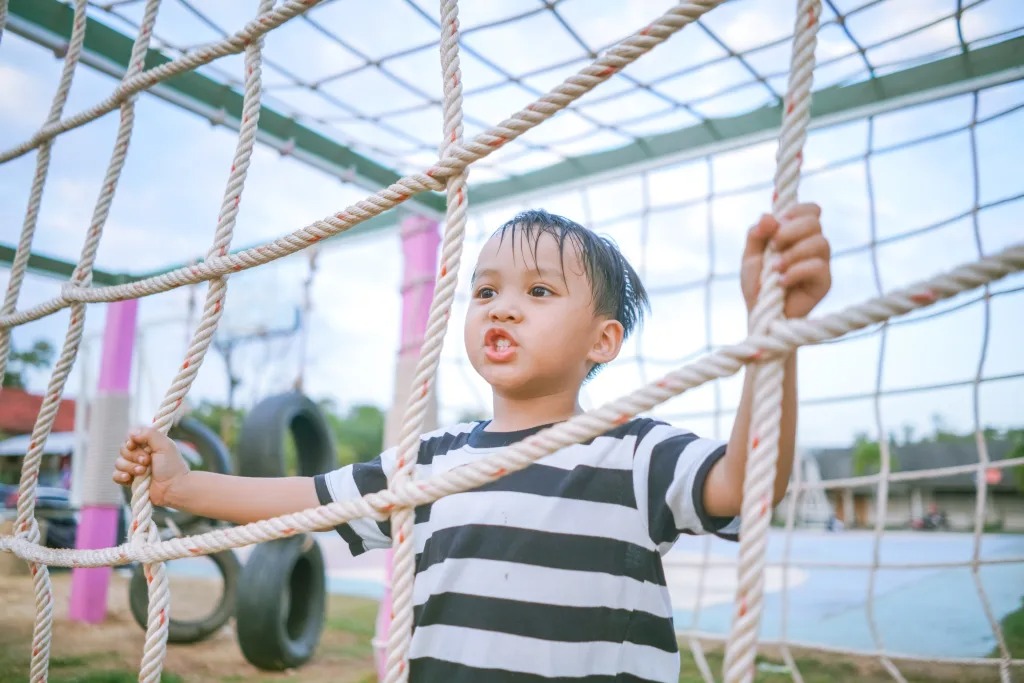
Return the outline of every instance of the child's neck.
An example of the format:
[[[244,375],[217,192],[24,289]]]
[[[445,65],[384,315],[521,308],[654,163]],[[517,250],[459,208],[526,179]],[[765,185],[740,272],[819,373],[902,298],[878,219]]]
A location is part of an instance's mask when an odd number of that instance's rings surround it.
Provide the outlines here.
[[[582,412],[578,402],[578,389],[544,396],[525,398],[516,398],[493,394],[493,419],[485,430],[496,432],[513,432],[562,421]]]

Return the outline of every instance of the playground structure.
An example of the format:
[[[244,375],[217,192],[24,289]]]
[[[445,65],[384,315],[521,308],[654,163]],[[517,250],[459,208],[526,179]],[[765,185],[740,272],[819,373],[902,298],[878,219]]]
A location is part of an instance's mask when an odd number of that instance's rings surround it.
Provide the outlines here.
[[[87,302],[129,299],[204,280],[212,282],[204,315],[183,365],[156,418],[160,428],[169,428],[208,347],[220,313],[227,275],[301,250],[427,190],[447,190],[449,215],[437,288],[426,329],[424,355],[416,369],[408,414],[398,439],[407,455],[421,432],[460,266],[460,242],[466,223],[465,169],[469,164],[506,145],[720,3],[683,3],[600,57],[547,96],[470,142],[462,141],[457,23],[455,4],[444,5],[442,44],[447,116],[441,160],[422,173],[408,175],[367,200],[268,245],[229,254],[228,243],[258,120],[260,36],[306,10],[304,3],[287,3],[275,10],[263,2],[259,19],[222,45],[143,72],[143,61],[158,3],[150,2],[124,82],[109,102],[86,115],[62,120],[60,92],[46,127],[29,142],[0,155],[3,161],[37,149],[43,179],[52,136],[116,106],[122,109],[122,130],[111,171],[114,183],[127,146],[133,94],[172,73],[178,73],[222,53],[245,51],[249,66],[238,151],[214,245],[204,262],[132,283],[92,288],[92,260],[113,189],[102,197],[79,267],[59,299],[16,312],[17,290],[29,259],[32,231],[27,229],[15,255],[8,300],[0,320],[6,342],[11,328],[65,308],[72,309],[72,326],[48,395],[58,400],[76,349]],[[387,493],[237,529],[211,531],[195,538],[159,540],[143,482],[133,493],[133,511],[139,528],[131,544],[117,548],[59,553],[39,548],[32,520],[32,495],[20,496],[17,535],[2,540],[2,547],[33,563],[40,613],[33,678],[45,677],[50,617],[45,565],[97,566],[141,561],[150,573],[149,629],[141,679],[158,680],[166,626],[166,582],[161,562],[173,557],[222,551],[233,546],[330,527],[359,515],[381,519],[392,512],[395,529],[411,523],[410,506],[489,481],[580,439],[592,438],[613,424],[712,378],[728,376],[747,363],[760,362],[758,375],[776,378],[762,381],[755,420],[758,438],[748,473],[741,551],[739,609],[728,648],[727,681],[749,680],[756,646],[767,514],[756,512],[773,473],[778,396],[778,365],[770,359],[798,346],[832,339],[981,286],[987,312],[991,283],[1024,268],[1024,247],[1018,244],[984,254],[979,241],[977,261],[942,275],[884,296],[876,273],[877,298],[816,320],[783,322],[778,315],[779,296],[768,273],[750,337],[740,343],[714,349],[702,360],[669,373],[628,396],[546,432],[464,473],[459,482],[446,479],[410,482],[400,473]],[[791,86],[783,107],[776,213],[794,203],[808,118],[814,36],[821,13],[817,3],[802,2],[798,8]],[[388,680],[402,680],[410,614],[411,559],[408,545],[396,546],[395,619],[388,645]],[[979,579],[977,589],[1003,656],[993,662],[1007,681],[1012,662]],[[978,124],[978,91],[1020,77],[1019,66],[999,70],[988,84],[972,83],[975,105],[970,134]],[[75,24],[80,30],[66,51],[67,74],[73,73],[86,23],[84,2],[79,2]],[[875,478],[881,491],[894,477],[884,444],[881,471]],[[989,463],[981,446],[977,471],[1021,465],[1020,459]],[[33,439],[44,439],[49,428],[45,405]],[[23,478],[23,493],[31,492],[33,462],[29,456]],[[898,669],[880,645],[877,654],[898,680]],[[126,384],[113,382],[112,403],[123,400]],[[983,478],[979,478],[979,509],[985,505]],[[96,446],[96,456],[119,441],[113,436],[107,446]],[[112,434],[123,434],[124,425],[109,423]],[[981,202],[974,198],[975,235]],[[973,383],[976,394],[983,370],[981,362]],[[40,199],[33,195],[28,224]],[[699,642],[689,642],[701,662]],[[977,547],[971,566],[980,563]],[[975,432],[983,427],[975,413]],[[876,416],[881,423],[875,386]],[[872,226],[872,247],[878,243]]]

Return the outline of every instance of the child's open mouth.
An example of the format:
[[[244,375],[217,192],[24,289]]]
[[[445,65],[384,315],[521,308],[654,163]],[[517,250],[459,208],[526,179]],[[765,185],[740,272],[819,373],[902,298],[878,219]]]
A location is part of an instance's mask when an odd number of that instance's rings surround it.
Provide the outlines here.
[[[511,337],[502,331],[495,329],[488,331],[485,337],[485,355],[491,362],[505,362],[510,360],[516,355],[517,345]]]

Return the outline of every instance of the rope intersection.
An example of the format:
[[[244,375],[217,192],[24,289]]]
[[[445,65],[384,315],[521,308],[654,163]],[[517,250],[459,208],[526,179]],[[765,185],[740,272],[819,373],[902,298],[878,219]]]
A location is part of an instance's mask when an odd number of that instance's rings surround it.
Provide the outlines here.
[[[30,140],[0,154],[0,164],[38,148],[36,174],[0,320],[0,376],[6,364],[11,328],[70,307],[71,322],[33,433],[23,472],[15,536],[0,538],[0,547],[31,563],[37,607],[30,680],[46,680],[54,605],[46,566],[93,567],[143,562],[149,584],[149,615],[140,681],[159,682],[166,650],[170,596],[163,562],[333,527],[356,518],[393,519],[395,556],[394,613],[388,644],[387,682],[400,683],[408,679],[407,659],[412,620],[413,508],[500,478],[564,447],[589,439],[687,390],[755,363],[755,400],[743,503],[737,612],[726,653],[726,681],[752,681],[762,600],[766,541],[781,411],[782,357],[803,345],[819,343],[918,309],[1024,269],[1024,243],[925,281],[811,321],[782,318],[782,293],[767,254],[759,299],[751,316],[751,333],[746,339],[671,372],[616,401],[545,430],[501,452],[458,469],[421,480],[413,478],[416,451],[455,292],[467,218],[467,167],[554,115],[725,0],[683,1],[516,114],[467,142],[463,138],[458,9],[457,0],[442,0],[440,49],[444,92],[444,136],[437,163],[420,173],[411,174],[346,209],[268,243],[232,255],[228,251],[257,131],[262,89],[260,75],[262,36],[317,4],[317,0],[292,0],[275,9],[272,0],[261,0],[258,16],[230,37],[156,68],[142,70],[160,0],[147,0],[128,71],[110,98],[66,120],[61,117],[84,37],[86,0],[76,0],[74,26],[59,86],[44,126]],[[222,314],[228,275],[279,259],[346,230],[427,190],[447,192],[447,221],[441,261],[424,342],[402,428],[397,469],[387,491],[246,525],[162,542],[152,516],[149,473],[133,482],[131,538],[126,545],[98,550],[54,550],[39,546],[39,529],[34,517],[35,491],[43,447],[81,341],[87,304],[142,297],[209,280],[203,315],[180,368],[153,421],[165,433],[199,371]],[[204,261],[134,283],[92,288],[92,265],[128,149],[134,117],[134,96],[162,81],[225,55],[245,54],[245,92],[241,127],[214,238]],[[27,264],[54,137],[120,107],[122,122],[77,268],[60,296],[21,312],[15,307]],[[788,90],[778,152],[773,212],[779,216],[795,204],[808,123],[820,0],[799,0]]]

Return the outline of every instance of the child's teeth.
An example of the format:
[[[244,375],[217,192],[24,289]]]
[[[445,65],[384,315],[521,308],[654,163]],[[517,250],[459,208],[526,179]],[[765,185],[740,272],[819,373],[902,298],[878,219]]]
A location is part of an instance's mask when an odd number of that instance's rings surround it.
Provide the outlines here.
[[[499,349],[507,349],[510,345],[510,341],[506,339],[498,339],[495,346]]]

